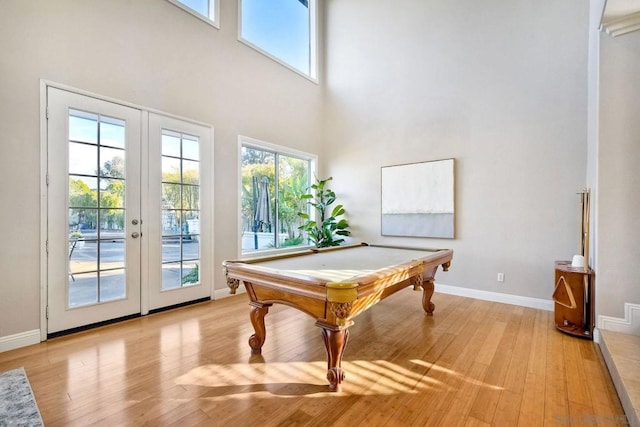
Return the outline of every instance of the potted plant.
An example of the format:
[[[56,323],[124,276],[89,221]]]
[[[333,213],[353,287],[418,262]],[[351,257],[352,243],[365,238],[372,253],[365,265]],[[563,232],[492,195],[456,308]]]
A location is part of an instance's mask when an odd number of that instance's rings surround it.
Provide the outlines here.
[[[350,226],[345,218],[339,219],[337,218],[344,214],[345,210],[342,204],[336,205],[327,217],[328,208],[336,201],[336,196],[334,192],[327,187],[327,183],[333,178],[331,177],[320,181],[316,176],[316,182],[310,187],[313,191],[309,194],[302,195],[301,200],[307,200],[308,204],[314,207],[316,211],[316,220],[312,219],[308,213],[299,211],[298,215],[304,222],[298,229],[307,233],[308,237],[318,248],[334,246],[340,245],[345,240],[337,236],[348,236],[352,233],[346,229]]]

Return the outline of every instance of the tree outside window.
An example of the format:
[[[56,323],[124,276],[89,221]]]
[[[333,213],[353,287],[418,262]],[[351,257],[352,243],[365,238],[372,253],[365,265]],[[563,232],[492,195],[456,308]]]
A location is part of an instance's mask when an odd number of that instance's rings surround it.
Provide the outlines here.
[[[258,145],[243,143],[241,151],[241,175],[242,253],[264,250],[308,245],[308,238],[297,228],[303,223],[297,213],[307,210],[306,201],[301,197],[307,192],[312,174],[313,156],[306,157],[300,153],[290,154],[284,150],[280,151],[271,147],[262,147]]]

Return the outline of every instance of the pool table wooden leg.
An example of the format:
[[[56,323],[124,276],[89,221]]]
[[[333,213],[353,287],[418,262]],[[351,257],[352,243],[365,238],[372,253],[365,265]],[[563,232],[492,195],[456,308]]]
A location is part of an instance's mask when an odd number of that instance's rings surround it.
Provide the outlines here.
[[[344,371],[341,367],[341,360],[348,340],[349,334],[348,329],[329,329],[322,327],[321,331],[323,337],[328,358],[328,367],[327,378],[330,382],[329,387],[330,391],[341,391],[341,384],[345,377]]]
[[[422,284],[423,292],[422,302],[423,308],[427,315],[428,316],[433,316],[433,312],[435,308],[435,304],[431,302],[432,295],[434,294],[434,283],[433,278],[429,280],[424,280]]]
[[[272,304],[264,304],[256,302],[250,302],[250,305],[254,307],[250,314],[250,319],[255,332],[249,339],[249,343],[253,354],[261,354],[261,349],[265,341],[266,335],[266,331],[264,319],[269,309]]]

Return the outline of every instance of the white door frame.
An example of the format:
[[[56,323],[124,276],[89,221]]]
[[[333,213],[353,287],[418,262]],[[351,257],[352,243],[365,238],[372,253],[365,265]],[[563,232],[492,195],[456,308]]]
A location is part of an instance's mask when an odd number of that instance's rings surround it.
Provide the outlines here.
[[[142,167],[148,167],[149,112],[206,127],[211,130],[211,146],[209,163],[213,170],[214,160],[214,129],[212,125],[119,100],[51,81],[40,79],[40,85],[40,228],[40,341],[47,341],[47,309],[48,301],[47,240],[48,198],[47,173],[48,165],[47,94],[47,88],[50,87],[68,91],[84,96],[92,97],[100,100],[142,110],[142,146],[141,150],[142,162]],[[148,285],[149,272],[148,250],[143,242],[143,254],[141,262],[141,282]],[[203,283],[209,290],[209,295],[212,300],[215,296],[213,282],[213,263],[209,263],[208,271],[202,271],[202,280],[206,279],[209,283]],[[144,285],[141,288],[141,315],[149,314],[149,287]],[[202,248],[201,258],[214,259],[213,227],[210,227],[211,236],[207,245]],[[209,218],[211,224],[214,224],[213,211],[214,213],[213,171],[206,176],[210,181],[211,194],[207,201],[211,214]],[[148,176],[141,176],[141,188],[148,188]],[[147,226],[143,221],[142,228],[142,234],[146,231]]]

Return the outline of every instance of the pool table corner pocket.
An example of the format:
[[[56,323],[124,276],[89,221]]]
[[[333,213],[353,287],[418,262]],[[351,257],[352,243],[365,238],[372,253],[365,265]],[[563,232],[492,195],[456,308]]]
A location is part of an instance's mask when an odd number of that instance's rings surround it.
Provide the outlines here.
[[[329,312],[335,317],[336,323],[339,326],[344,326],[351,313],[353,302],[358,298],[358,284],[349,282],[330,282],[326,284],[326,294]]]

